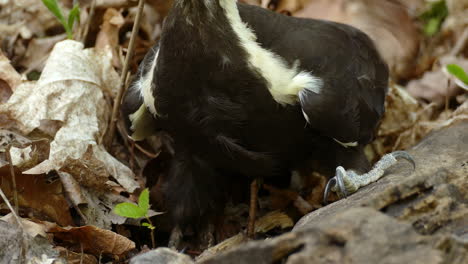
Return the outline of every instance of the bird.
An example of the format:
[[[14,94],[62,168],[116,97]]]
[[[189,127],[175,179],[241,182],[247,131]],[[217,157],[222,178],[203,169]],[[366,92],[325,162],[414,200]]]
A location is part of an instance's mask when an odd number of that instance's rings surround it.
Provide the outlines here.
[[[163,131],[170,135],[173,157],[169,165],[162,190],[165,204],[174,225],[180,228],[201,226],[207,218],[221,213],[229,196],[229,187],[237,178],[256,179],[271,179],[282,177],[311,159],[320,161],[330,179],[326,189],[325,199],[331,189],[344,197],[361,187],[382,177],[383,171],[402,158],[414,163],[408,153],[402,151],[386,154],[372,170],[364,152],[364,146],[373,140],[384,112],[384,104],[389,82],[389,70],[371,39],[363,32],[351,26],[329,21],[290,17],[255,6],[239,3],[235,0],[174,0],[173,6],[165,19],[159,43],[150,50],[141,64],[135,81],[124,100],[125,108],[135,139],[142,139],[156,131]]]

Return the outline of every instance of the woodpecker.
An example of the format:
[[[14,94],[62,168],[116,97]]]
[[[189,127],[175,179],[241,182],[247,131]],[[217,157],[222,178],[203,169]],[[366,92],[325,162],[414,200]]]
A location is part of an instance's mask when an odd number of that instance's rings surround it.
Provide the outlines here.
[[[228,195],[229,186],[238,176],[250,179],[283,177],[308,160],[313,159],[320,161],[326,168],[331,179],[327,188],[344,196],[381,177],[384,170],[401,158],[412,160],[406,152],[388,153],[372,171],[363,151],[364,146],[372,141],[384,112],[384,102],[387,91],[389,74],[387,67],[368,36],[352,26],[328,21],[290,17],[254,6],[238,3],[234,0],[175,0],[164,23],[160,42],[148,54],[141,65],[133,90],[126,96],[130,110],[136,112],[129,117],[133,123],[134,135],[140,139],[155,131],[163,130],[171,136],[174,154],[164,182],[163,194],[168,212],[177,226],[183,227],[200,225],[207,216],[219,214],[223,209]],[[142,119],[152,123],[151,129],[144,125]]]

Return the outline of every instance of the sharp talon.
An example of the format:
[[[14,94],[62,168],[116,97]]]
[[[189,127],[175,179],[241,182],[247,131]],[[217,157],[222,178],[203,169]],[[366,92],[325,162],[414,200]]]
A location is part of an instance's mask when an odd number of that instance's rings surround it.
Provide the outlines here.
[[[340,191],[338,193],[343,195],[343,196],[339,198],[346,198],[348,195],[348,193],[345,186],[343,177],[344,178],[346,174],[346,173],[345,169],[341,166],[338,166],[336,169],[337,175],[334,177],[336,178],[338,187]]]
[[[328,198],[330,191],[332,187],[332,186],[336,185],[336,179],[337,178],[333,177],[327,183],[325,187],[323,200],[323,204],[326,205],[328,204]]]
[[[417,169],[416,168],[416,164],[414,160],[410,154],[404,151],[394,151],[396,152],[392,152],[391,154],[395,159],[400,160],[398,159],[403,159],[409,162],[410,162],[413,167],[413,170]]]

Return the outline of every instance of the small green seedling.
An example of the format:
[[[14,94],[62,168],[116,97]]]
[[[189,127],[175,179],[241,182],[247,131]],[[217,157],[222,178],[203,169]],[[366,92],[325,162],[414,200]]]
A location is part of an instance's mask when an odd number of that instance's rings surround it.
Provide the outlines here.
[[[468,86],[468,75],[464,70],[463,68],[458,65],[454,64],[448,64],[446,67],[447,71],[458,79],[463,83]]]
[[[425,22],[424,29],[424,33],[428,36],[432,36],[439,32],[442,23],[448,15],[448,11],[445,0],[441,0],[439,1],[431,2],[430,7],[427,11],[420,15],[420,19]]]
[[[117,206],[113,209],[116,214],[124,217],[137,219],[142,218],[146,218],[148,221],[148,223],[143,223],[142,226],[145,226],[152,230],[156,228],[152,224],[148,217],[149,205],[149,192],[147,188],[140,193],[138,204],[135,204],[126,202],[115,205]]]
[[[138,200],[138,204],[135,204],[126,202],[115,205],[114,212],[116,214],[128,218],[140,219],[141,218],[146,218],[147,222],[142,223],[142,226],[144,226],[151,230],[151,236],[153,247],[155,247],[154,235],[154,231],[155,227],[152,223],[148,215],[149,209],[150,208],[149,201],[149,193],[148,189],[144,189],[141,193]]]
[[[57,18],[64,28],[67,34],[68,39],[73,39],[73,28],[75,21],[79,22],[80,12],[79,5],[75,4],[73,8],[70,11],[68,15],[68,19],[65,19],[64,15],[63,15],[62,11],[57,2],[57,0],[42,0],[42,1],[52,14]]]

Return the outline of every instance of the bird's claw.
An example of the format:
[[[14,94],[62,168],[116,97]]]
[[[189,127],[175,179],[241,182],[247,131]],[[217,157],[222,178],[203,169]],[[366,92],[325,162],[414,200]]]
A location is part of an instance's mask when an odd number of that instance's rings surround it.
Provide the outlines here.
[[[324,196],[323,200],[324,204],[328,204],[328,198],[330,191],[336,192],[340,198],[346,198],[350,194],[355,192],[360,188],[378,180],[384,175],[385,170],[392,166],[398,161],[402,159],[407,160],[413,167],[414,171],[416,168],[416,163],[410,154],[404,151],[396,151],[386,155],[378,162],[372,170],[365,174],[359,175],[351,170],[347,171],[341,166],[336,167],[336,175],[327,182],[324,192]]]
[[[391,153],[390,154],[397,160],[398,160],[402,159],[408,161],[413,167],[413,172],[416,168],[416,164],[414,160],[410,154],[405,151],[396,151]]]
[[[330,192],[333,188],[337,188],[340,190],[336,190],[336,191],[340,197],[341,198],[345,198],[348,196],[348,192],[345,186],[344,182],[344,178],[346,174],[346,172],[342,166],[338,166],[336,170],[336,176],[330,179],[327,183],[324,192],[324,196],[323,200],[324,204],[328,204],[328,197]]]

